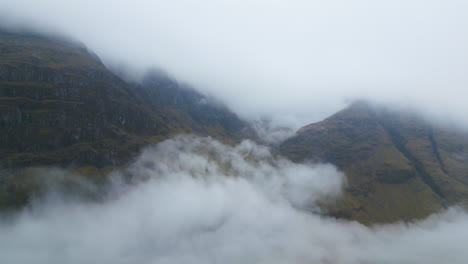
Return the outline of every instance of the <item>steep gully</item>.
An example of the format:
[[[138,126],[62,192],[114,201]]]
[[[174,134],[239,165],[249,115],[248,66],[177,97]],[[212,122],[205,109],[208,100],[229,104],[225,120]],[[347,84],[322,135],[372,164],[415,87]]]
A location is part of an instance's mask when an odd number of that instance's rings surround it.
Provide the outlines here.
[[[403,136],[394,128],[390,125],[389,121],[380,120],[379,122],[384,128],[390,136],[393,143],[400,152],[410,161],[414,168],[421,177],[424,183],[437,195],[442,198],[443,204],[442,204],[445,208],[444,201],[446,197],[430,174],[427,171],[422,162],[411,153],[406,147],[405,140]],[[438,151],[437,145],[434,139],[433,135],[432,128],[431,128],[428,136],[431,143],[433,152],[442,168],[445,173],[446,173],[445,167]]]

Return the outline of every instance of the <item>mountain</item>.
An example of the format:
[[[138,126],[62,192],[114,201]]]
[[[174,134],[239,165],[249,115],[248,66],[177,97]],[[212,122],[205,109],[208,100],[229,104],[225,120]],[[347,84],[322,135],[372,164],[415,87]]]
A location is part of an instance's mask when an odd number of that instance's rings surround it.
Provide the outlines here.
[[[132,84],[126,82],[108,70],[95,55],[82,45],[52,38],[28,34],[19,34],[0,32],[0,163],[5,167],[21,167],[35,165],[89,165],[100,167],[122,164],[137,152],[141,146],[149,142],[158,142],[180,133],[195,133],[212,136],[225,141],[237,141],[248,129],[248,125],[221,105],[212,104],[209,99],[194,91],[164,76],[149,74],[143,84]]]
[[[94,53],[81,44],[57,37],[0,31],[0,208],[14,208],[26,204],[44,176],[44,171],[29,168],[49,166],[59,166],[88,176],[94,181],[100,181],[113,168],[123,166],[133,159],[146,144],[159,142],[179,134],[188,133],[212,137],[227,143],[234,143],[246,138],[256,138],[252,128],[220,103],[208,97],[156,70],[148,72],[141,82],[135,83],[122,78],[108,69]],[[327,214],[342,218],[354,219],[366,224],[418,219],[451,205],[466,205],[468,194],[468,133],[458,130],[434,125],[417,115],[363,102],[358,102],[322,121],[303,127],[292,137],[280,144],[278,152],[296,162],[326,162],[334,164],[347,175],[347,185],[342,198],[335,202],[324,203],[323,208]],[[77,187],[71,175],[64,185]]]
[[[292,137],[281,144],[279,152],[297,162],[312,161],[330,162],[346,173],[348,182],[343,198],[333,205],[327,208],[330,214],[367,223],[389,222],[401,220],[408,221],[421,218],[450,205],[465,204],[468,198],[468,133],[458,130],[433,125],[417,115],[369,104],[365,102],[358,102],[320,122],[308,125],[302,128]]]
[[[148,73],[143,82],[138,84],[127,82],[106,68],[97,56],[81,44],[58,37],[5,31],[0,31],[0,207],[22,204],[26,201],[32,187],[30,181],[34,177],[21,171],[30,166],[57,166],[76,169],[92,174],[99,174],[126,163],[136,156],[142,147],[150,143],[156,143],[182,133],[192,133],[205,136],[210,136],[227,143],[233,143],[254,134],[248,125],[225,107],[185,85],[155,71]]]

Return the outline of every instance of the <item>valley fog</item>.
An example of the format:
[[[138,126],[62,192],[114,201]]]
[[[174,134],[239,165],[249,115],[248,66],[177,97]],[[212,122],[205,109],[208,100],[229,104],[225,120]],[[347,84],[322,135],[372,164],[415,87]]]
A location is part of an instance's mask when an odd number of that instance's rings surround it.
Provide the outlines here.
[[[331,203],[338,199],[346,183],[344,175],[330,164],[296,164],[271,154],[268,148],[246,141],[232,147],[211,139],[192,136],[183,136],[148,147],[127,169],[113,172],[107,187],[106,197],[103,202],[83,202],[77,197],[71,197],[58,188],[52,188],[48,194],[35,199],[29,207],[12,218],[4,219],[0,225],[0,263],[220,263],[442,263],[465,263],[467,256],[465,245],[468,241],[468,215],[460,210],[453,208],[419,222],[372,226],[368,227],[355,222],[323,216],[316,202],[323,201]],[[43,172],[53,173],[57,177],[67,177],[67,171],[43,168]],[[133,176],[133,184],[122,180],[128,174]]]

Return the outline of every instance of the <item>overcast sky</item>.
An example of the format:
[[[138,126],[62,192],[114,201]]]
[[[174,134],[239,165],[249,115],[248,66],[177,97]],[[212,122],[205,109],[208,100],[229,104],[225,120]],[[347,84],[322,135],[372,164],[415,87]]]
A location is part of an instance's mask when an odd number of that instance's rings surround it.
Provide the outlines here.
[[[80,40],[102,57],[106,63],[123,63],[141,71],[151,66],[160,66],[179,79],[193,84],[200,90],[218,97],[243,116],[252,118],[267,114],[284,121],[297,116],[302,123],[316,121],[337,110],[350,100],[361,97],[388,102],[409,103],[430,113],[434,113],[468,123],[466,98],[468,94],[468,0],[398,0],[386,1],[364,0],[330,0],[326,1],[294,0],[231,0],[181,0],[161,1],[139,0],[128,1],[120,0],[1,0],[0,15],[12,22],[33,25],[39,28],[64,32]]]

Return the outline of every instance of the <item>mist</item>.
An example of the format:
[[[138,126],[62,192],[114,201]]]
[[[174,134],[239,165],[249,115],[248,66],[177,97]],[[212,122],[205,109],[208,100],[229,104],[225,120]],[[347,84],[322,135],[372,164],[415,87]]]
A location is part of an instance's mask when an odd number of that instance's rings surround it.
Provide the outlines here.
[[[245,119],[255,120],[267,117],[283,126],[297,128],[308,123],[322,119],[340,109],[356,98],[363,98],[388,104],[410,106],[435,119],[450,119],[457,123],[468,124],[465,113],[468,109],[464,99],[468,94],[468,50],[467,19],[468,2],[460,0],[438,1],[407,0],[387,1],[356,0],[310,1],[299,0],[285,1],[255,0],[251,1],[209,0],[151,1],[147,0],[117,1],[3,0],[0,11],[3,23],[15,27],[34,27],[43,31],[61,32],[82,41],[102,58],[107,65],[119,65],[132,71],[136,78],[151,66],[159,67],[181,80],[188,82],[202,92],[217,97]]]
[[[465,263],[468,256],[465,245],[468,241],[468,216],[463,211],[453,208],[419,222],[366,227],[358,223],[326,217],[317,205],[318,201],[331,203],[340,197],[342,188],[346,183],[344,175],[330,164],[296,164],[272,154],[267,148],[246,140],[236,146],[227,146],[209,138],[182,136],[147,148],[129,167],[112,173],[104,201],[96,203],[85,202],[57,189],[42,197],[37,197],[30,206],[12,218],[4,218],[0,223],[0,263],[249,263]],[[56,179],[60,170],[50,168]],[[122,180],[132,174],[132,183]],[[62,170],[62,176],[66,177],[68,172]]]

